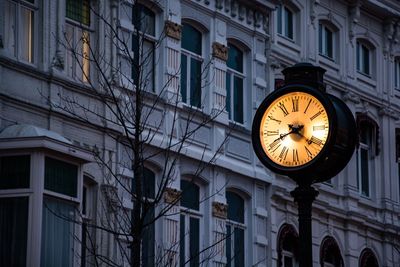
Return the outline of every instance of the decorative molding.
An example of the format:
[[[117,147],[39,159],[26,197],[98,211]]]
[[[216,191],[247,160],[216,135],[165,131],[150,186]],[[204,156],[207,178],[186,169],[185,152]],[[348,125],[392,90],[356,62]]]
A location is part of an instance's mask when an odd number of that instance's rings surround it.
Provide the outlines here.
[[[164,198],[165,202],[171,204],[176,204],[179,200],[181,193],[181,191],[177,189],[173,188],[171,188],[167,187],[166,189],[165,187]]]
[[[359,104],[361,101],[360,97],[356,94],[350,91],[348,91],[343,94],[343,100],[346,101],[350,101],[356,104]]]
[[[213,216],[218,218],[225,219],[227,218],[228,205],[220,202],[213,202],[212,205],[212,214]]]
[[[60,50],[57,49],[55,53],[55,56],[53,57],[52,66],[60,69],[64,69],[64,58]]]
[[[181,35],[182,27],[180,24],[167,20],[166,22],[165,20],[165,30],[166,36],[173,38],[177,40],[179,40],[181,39]]]
[[[227,46],[224,45],[217,42],[214,42],[212,45],[212,55],[215,57],[220,59],[224,61],[227,61],[228,57],[228,50]]]

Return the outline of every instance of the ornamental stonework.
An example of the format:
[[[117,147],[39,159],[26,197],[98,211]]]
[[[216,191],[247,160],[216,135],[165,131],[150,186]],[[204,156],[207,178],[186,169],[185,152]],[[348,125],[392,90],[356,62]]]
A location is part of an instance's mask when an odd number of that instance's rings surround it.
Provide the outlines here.
[[[181,30],[182,26],[180,24],[170,21],[165,21],[165,32],[166,36],[173,38],[177,40],[180,40],[181,38]]]
[[[215,57],[224,61],[227,61],[228,57],[228,50],[227,46],[224,45],[217,42],[214,42],[212,46],[212,55]]]
[[[164,195],[164,199],[166,203],[173,204],[177,204],[178,200],[179,202],[180,194],[181,192],[177,189],[167,187],[165,190]]]
[[[212,205],[212,212],[213,216],[218,218],[225,219],[227,218],[227,214],[228,206],[226,204],[218,202],[213,202]]]

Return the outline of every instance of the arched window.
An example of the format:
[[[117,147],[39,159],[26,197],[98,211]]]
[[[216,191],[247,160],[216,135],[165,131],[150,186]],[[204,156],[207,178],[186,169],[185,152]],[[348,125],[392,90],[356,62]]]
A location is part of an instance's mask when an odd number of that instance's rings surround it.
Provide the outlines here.
[[[226,249],[227,267],[245,266],[245,256],[244,252],[245,236],[245,215],[244,208],[245,202],[243,198],[238,194],[233,192],[227,191],[226,196],[228,206],[227,221],[226,225],[227,231],[226,245]]]
[[[340,250],[335,240],[331,237],[325,237],[321,244],[320,253],[320,261],[321,267],[342,267],[343,265],[343,260],[341,256]]]
[[[378,140],[379,128],[377,123],[366,114],[358,113],[357,116],[357,126],[359,141],[358,148],[356,152],[357,164],[357,186],[361,195],[368,197],[370,197],[371,193],[371,180],[372,174],[374,170],[374,160],[375,156],[379,153]]]
[[[359,267],[379,267],[379,265],[374,253],[373,253],[371,249],[367,248],[366,247],[361,253],[359,261]]]
[[[131,70],[135,85],[140,86],[142,90],[155,91],[154,84],[155,55],[156,29],[156,16],[154,12],[145,6],[140,4],[136,4],[133,9],[133,24],[135,28],[132,46],[133,44],[134,59],[135,63]]]
[[[278,267],[294,267],[298,266],[298,245],[299,247],[298,240],[298,235],[296,231],[293,226],[288,224],[284,224],[281,228],[279,232],[278,239]]]
[[[202,60],[202,36],[201,32],[196,29],[192,26],[184,22],[182,26],[181,55],[181,93],[182,101],[192,106],[196,107],[201,108],[201,99],[202,95],[201,90],[201,74]]]
[[[200,251],[200,220],[201,216],[200,209],[200,187],[194,183],[190,181],[185,180],[181,180],[181,192],[182,190],[180,201],[181,208],[180,221],[180,266],[188,266],[195,267],[200,265],[200,259],[199,255]]]
[[[244,81],[243,52],[239,48],[232,44],[228,42],[228,54],[226,80],[226,88],[227,92],[226,103],[226,109],[229,115],[229,119],[239,123],[244,123],[244,94],[243,87]]]

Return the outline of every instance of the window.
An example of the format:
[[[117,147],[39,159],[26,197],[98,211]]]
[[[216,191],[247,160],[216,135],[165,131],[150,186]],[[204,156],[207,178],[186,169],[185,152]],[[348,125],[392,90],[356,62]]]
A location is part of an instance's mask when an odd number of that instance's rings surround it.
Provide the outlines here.
[[[66,55],[65,68],[68,76],[79,81],[85,82],[89,82],[90,76],[90,56],[91,52],[90,41],[90,7],[89,0],[66,0],[66,14],[65,37]]]
[[[30,155],[19,155],[17,156],[4,156],[0,157],[0,237],[0,266],[26,266],[27,250],[28,222],[28,217],[29,199],[28,194],[23,195],[20,191],[18,197],[15,196],[15,190],[13,194],[8,190],[29,188],[30,180]]]
[[[283,36],[293,40],[294,38],[294,31],[293,33],[294,26],[294,22],[293,24],[294,18],[294,12],[291,11],[288,7],[281,5],[279,5],[277,11],[277,18],[278,16],[277,23],[277,32]]]
[[[243,69],[243,52],[235,46],[231,44],[228,44],[228,54],[226,80],[226,88],[227,92],[226,103],[226,109],[229,115],[229,119],[240,123],[244,123],[244,99],[243,84],[244,78]]]
[[[376,143],[378,132],[379,132],[377,123],[366,115],[364,114],[357,114],[357,127],[359,139],[359,144],[358,148],[356,152],[357,164],[357,178],[358,176],[357,184],[360,194],[367,197],[371,197],[371,186],[372,176],[374,169],[374,159],[378,152],[377,141]]]
[[[398,202],[400,202],[400,128],[396,128],[395,132],[396,144],[396,161],[398,169],[398,178],[397,176],[398,182]]]
[[[74,258],[74,240],[76,232],[75,229],[76,212],[78,205],[78,200],[72,202],[70,197],[77,198],[78,184],[78,166],[52,158],[46,156],[44,169],[45,171],[44,184],[45,194],[43,201],[41,260],[41,266],[71,266]]]
[[[335,240],[331,237],[325,237],[321,244],[320,257],[321,267],[342,267],[344,266],[342,257],[341,256],[340,250]]]
[[[84,176],[84,180],[82,190],[82,203],[81,207],[82,221],[82,227],[81,248],[81,252],[80,256],[81,260],[81,267],[91,266],[94,265],[94,261],[93,257],[95,249],[96,232],[94,227],[89,226],[95,224],[96,208],[95,201],[96,197],[95,192],[96,182],[87,176]]]
[[[155,24],[156,19],[155,13],[148,8],[140,4],[136,4],[133,9],[133,23],[135,27],[135,30],[133,38],[132,49],[134,53],[134,65],[132,68],[132,74],[135,85],[140,85],[142,90],[155,91],[154,82],[155,56],[154,58],[155,50],[155,45],[156,39],[155,35],[156,31]]]
[[[182,39],[181,43],[182,47],[181,54],[181,96],[183,102],[194,107],[201,108],[201,100],[202,94],[201,85],[202,69],[201,71],[202,63],[202,34],[196,29],[190,25],[183,23],[182,34]]]
[[[227,231],[226,244],[226,249],[227,267],[245,266],[245,246],[244,248],[245,240],[245,214],[244,199],[239,195],[233,192],[227,191],[226,196],[228,207],[227,220],[226,227]]]
[[[400,90],[400,58],[396,58],[394,62],[394,79],[395,89]]]
[[[379,265],[375,255],[372,251],[371,249],[367,248],[361,252],[359,263],[359,267],[379,267]]]
[[[37,14],[34,0],[28,0],[24,1],[20,0],[6,0],[4,4],[4,31],[5,29],[4,47],[9,55],[17,59],[25,62],[34,63],[34,53],[35,49],[34,45],[36,32],[35,31],[35,21]]]
[[[287,267],[298,267],[298,235],[293,226],[288,224],[284,224],[281,228],[279,232],[278,243],[278,266]]]
[[[358,41],[357,40],[356,51],[356,59],[357,71],[365,75],[370,76],[371,74],[371,65],[370,67],[371,61],[371,51],[365,44]]]
[[[325,25],[320,23],[319,26],[319,54],[328,58],[333,59],[334,59],[334,41],[335,35],[333,31]]]
[[[195,267],[200,266],[200,259],[199,255],[200,251],[200,220],[201,216],[200,209],[200,188],[195,184],[189,181],[181,180],[181,190],[182,192],[180,202],[181,202],[180,229],[180,266],[186,266]]]

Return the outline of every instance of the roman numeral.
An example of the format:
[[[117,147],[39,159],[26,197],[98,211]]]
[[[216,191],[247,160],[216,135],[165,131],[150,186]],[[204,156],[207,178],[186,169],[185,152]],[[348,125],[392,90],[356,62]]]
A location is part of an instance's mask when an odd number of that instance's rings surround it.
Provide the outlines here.
[[[305,115],[310,105],[311,101],[311,99],[310,99],[304,111],[304,113]]]
[[[308,157],[310,158],[314,157],[313,156],[310,150],[305,146],[304,147],[305,149]]]
[[[318,145],[322,145],[322,143],[323,141],[313,136],[312,136],[308,143],[310,143],[308,144],[314,143]]]
[[[298,162],[299,160],[298,152],[297,149],[294,149],[292,150],[293,154],[293,162]]]
[[[282,149],[281,154],[280,152],[279,158],[283,159],[284,160],[285,160],[288,153],[288,149],[289,150],[285,145]]]
[[[281,101],[278,105],[278,106],[282,111],[285,117],[286,116],[288,115],[288,112],[285,106]]]
[[[277,139],[270,144],[269,145],[269,150],[274,149],[272,152],[274,152],[281,144],[280,145],[281,139],[279,138]]]
[[[281,121],[277,119],[276,120],[273,116],[269,115],[268,118],[271,120],[276,121],[279,125],[281,122]]]
[[[279,130],[274,130],[276,131],[266,131],[267,136],[274,136],[279,134]]]
[[[297,98],[292,98],[292,112],[298,112],[299,108],[299,99]]]
[[[325,130],[326,126],[325,128],[325,125],[316,125],[318,126],[313,126],[313,131]]]
[[[323,111],[319,111],[311,117],[310,118],[311,121],[318,117],[322,112]]]

